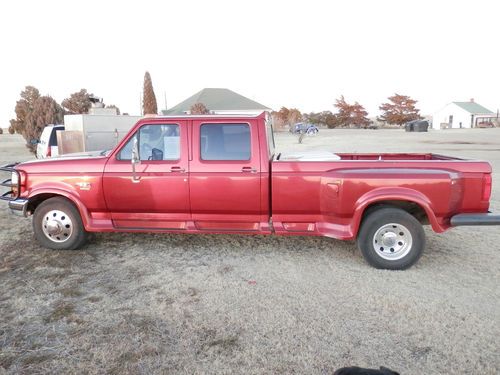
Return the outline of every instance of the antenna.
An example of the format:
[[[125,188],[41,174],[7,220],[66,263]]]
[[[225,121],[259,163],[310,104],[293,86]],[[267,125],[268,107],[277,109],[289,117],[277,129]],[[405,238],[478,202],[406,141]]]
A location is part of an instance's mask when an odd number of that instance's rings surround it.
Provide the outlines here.
[[[164,91],[164,102],[165,110],[166,110],[168,109],[167,104],[167,100],[166,91]]]

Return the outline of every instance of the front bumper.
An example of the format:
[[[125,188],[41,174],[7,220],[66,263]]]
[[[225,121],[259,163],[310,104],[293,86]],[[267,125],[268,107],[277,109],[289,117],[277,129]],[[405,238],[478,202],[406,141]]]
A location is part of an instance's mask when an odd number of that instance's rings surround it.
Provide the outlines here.
[[[14,214],[22,215],[23,216],[27,218],[28,214],[27,210],[29,201],[26,199],[19,198],[8,202],[9,207]]]
[[[458,214],[451,217],[450,221],[450,225],[454,227],[457,226],[472,226],[487,225],[485,226],[494,225],[500,225],[500,215],[491,213],[473,213],[469,214]]]

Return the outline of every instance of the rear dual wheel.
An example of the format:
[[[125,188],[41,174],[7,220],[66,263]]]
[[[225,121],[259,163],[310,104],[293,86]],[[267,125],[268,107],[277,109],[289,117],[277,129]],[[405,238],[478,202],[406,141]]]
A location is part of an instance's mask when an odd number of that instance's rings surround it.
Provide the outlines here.
[[[418,261],[422,254],[425,246],[425,234],[422,226],[418,220],[410,214],[403,210],[391,207],[384,207],[372,212],[364,219],[360,230],[358,236],[357,244],[367,262],[374,267],[382,269],[401,270],[409,268]]]
[[[33,228],[35,236],[40,245],[46,248],[58,250],[69,250],[78,249],[86,243],[88,238],[88,234],[85,230],[79,213],[77,209],[71,202],[64,198],[60,197],[56,197],[45,200],[36,209],[33,216]]]

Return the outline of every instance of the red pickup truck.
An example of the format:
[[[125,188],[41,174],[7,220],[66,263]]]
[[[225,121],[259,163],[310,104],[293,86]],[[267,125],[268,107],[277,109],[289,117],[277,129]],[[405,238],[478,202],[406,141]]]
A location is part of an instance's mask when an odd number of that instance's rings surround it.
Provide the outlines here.
[[[186,116],[145,118],[140,120],[114,150],[91,154],[79,154],[6,166],[1,169],[12,174],[3,184],[11,189],[3,195],[12,210],[33,216],[33,226],[35,237],[43,247],[54,249],[75,249],[84,245],[89,232],[150,232],[306,235],[325,236],[345,240],[356,240],[363,255],[370,264],[378,268],[405,269],[414,264],[422,254],[425,244],[425,237],[422,225],[429,224],[435,232],[442,232],[455,225],[500,225],[500,216],[488,213],[492,179],[490,165],[483,161],[465,160],[433,154],[360,154],[320,152],[289,154],[275,153],[273,134],[267,113],[256,116]]]

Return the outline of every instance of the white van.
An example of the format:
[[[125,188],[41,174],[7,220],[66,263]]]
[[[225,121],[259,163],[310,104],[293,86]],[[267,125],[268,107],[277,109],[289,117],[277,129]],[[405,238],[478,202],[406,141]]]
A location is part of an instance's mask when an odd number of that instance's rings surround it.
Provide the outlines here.
[[[40,159],[58,156],[57,131],[61,131],[65,130],[64,125],[47,125],[43,130],[37,145],[36,157]]]

